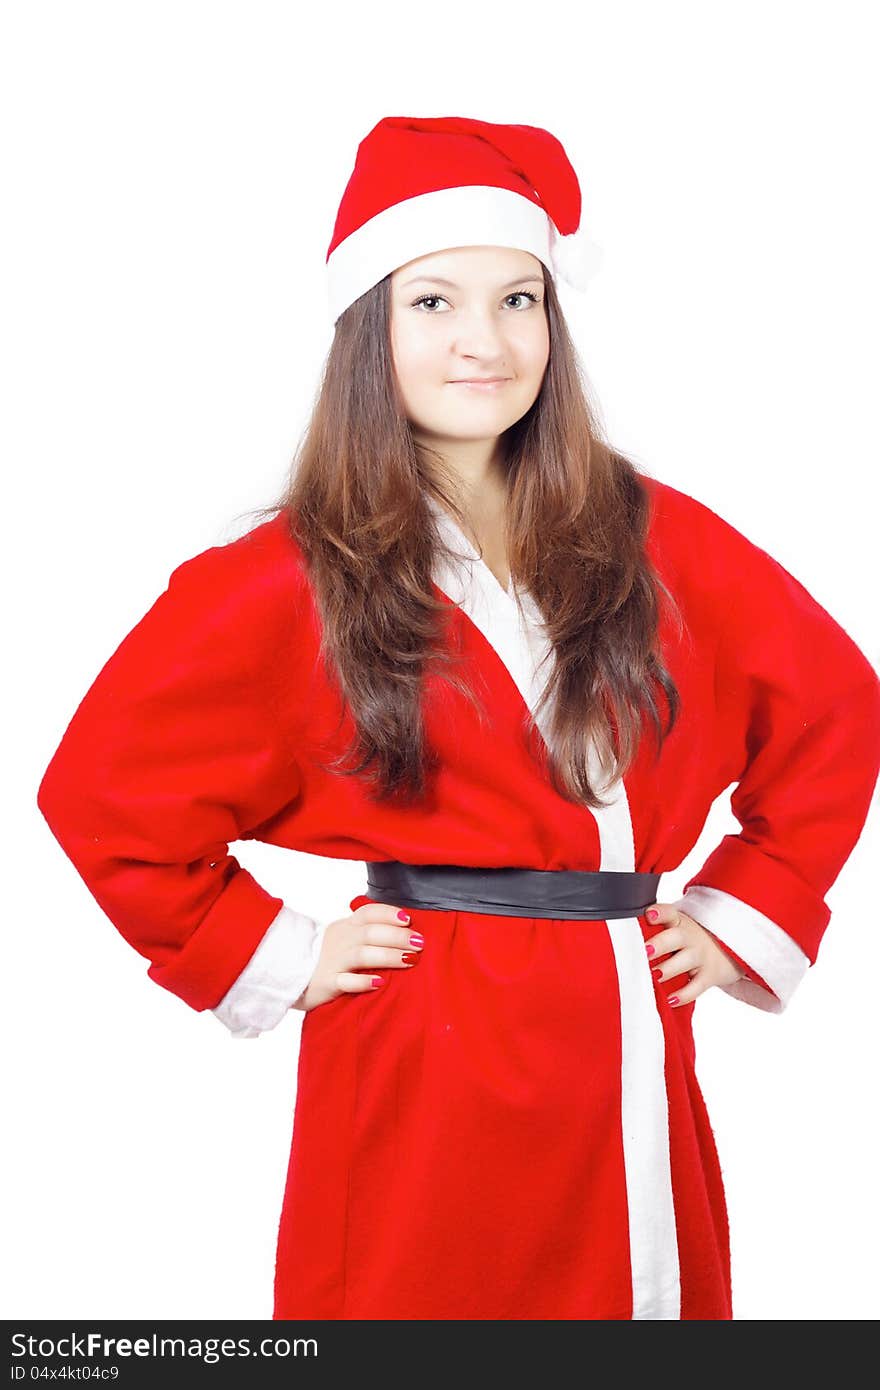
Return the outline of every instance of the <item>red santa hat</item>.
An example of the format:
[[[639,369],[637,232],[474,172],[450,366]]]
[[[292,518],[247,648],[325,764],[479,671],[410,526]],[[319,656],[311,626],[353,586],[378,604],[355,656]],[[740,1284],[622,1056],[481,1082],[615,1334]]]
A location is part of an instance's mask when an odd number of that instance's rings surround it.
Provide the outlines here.
[[[348,306],[393,270],[416,258],[446,248],[476,245],[498,245],[521,248],[537,256],[552,274],[583,290],[597,265],[599,248],[585,238],[580,227],[581,193],[577,176],[560,141],[548,131],[534,126],[494,123],[462,117],[385,117],[359,143],[355,165],[340,204],[326,259],[328,299],[333,323]]]

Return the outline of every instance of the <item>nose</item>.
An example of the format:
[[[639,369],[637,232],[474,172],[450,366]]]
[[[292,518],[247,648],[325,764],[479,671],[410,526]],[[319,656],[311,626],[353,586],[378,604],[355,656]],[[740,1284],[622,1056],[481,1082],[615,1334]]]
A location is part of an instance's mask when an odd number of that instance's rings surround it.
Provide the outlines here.
[[[453,346],[462,358],[473,359],[481,364],[481,370],[488,374],[496,371],[500,375],[504,375],[502,365],[504,360],[506,339],[503,325],[499,323],[492,311],[474,310],[470,312],[463,312],[457,315],[456,332]]]

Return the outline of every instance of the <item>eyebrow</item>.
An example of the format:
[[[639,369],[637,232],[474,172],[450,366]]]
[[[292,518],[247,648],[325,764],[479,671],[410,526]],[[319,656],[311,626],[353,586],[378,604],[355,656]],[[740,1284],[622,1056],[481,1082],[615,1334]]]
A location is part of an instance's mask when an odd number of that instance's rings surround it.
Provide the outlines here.
[[[400,288],[405,289],[416,283],[424,282],[434,284],[439,284],[452,289],[461,288],[456,283],[438,276],[428,275],[419,275],[404,283]],[[526,275],[514,279],[499,288],[507,289],[519,284],[528,283],[544,283],[542,276]]]

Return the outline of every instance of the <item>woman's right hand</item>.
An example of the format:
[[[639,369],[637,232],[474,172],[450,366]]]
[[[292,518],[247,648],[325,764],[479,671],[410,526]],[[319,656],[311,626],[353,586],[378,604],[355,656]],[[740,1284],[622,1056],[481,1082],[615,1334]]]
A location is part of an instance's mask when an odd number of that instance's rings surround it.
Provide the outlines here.
[[[366,903],[358,907],[354,912],[327,925],[315,970],[300,998],[300,1007],[306,1012],[343,994],[362,992],[381,987],[381,976],[373,976],[376,969],[411,969],[418,961],[424,938],[405,922],[409,920],[408,910],[381,903]],[[378,987],[373,985],[374,977],[380,980]]]

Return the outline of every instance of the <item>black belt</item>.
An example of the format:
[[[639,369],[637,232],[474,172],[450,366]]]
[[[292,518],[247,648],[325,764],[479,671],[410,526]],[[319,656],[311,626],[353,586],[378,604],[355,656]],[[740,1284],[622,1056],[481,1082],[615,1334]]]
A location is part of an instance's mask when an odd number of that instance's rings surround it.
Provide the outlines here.
[[[541,870],[515,867],[487,868],[465,866],[409,864],[396,861],[366,861],[368,896],[397,905],[430,909],[457,910],[503,915],[565,919],[610,919],[637,916],[654,903],[661,874],[615,871]]]

